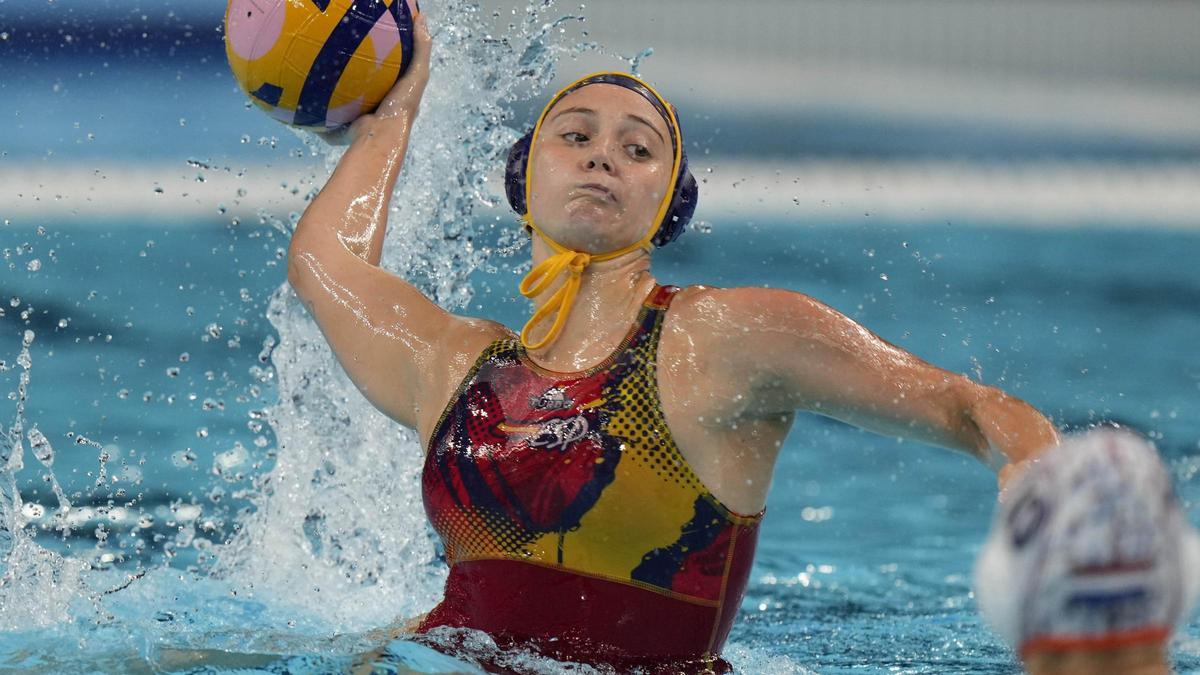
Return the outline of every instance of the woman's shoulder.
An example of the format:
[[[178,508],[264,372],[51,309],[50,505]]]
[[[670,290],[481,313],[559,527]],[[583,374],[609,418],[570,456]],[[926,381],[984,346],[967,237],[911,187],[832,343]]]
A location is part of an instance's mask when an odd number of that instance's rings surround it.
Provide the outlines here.
[[[455,315],[449,323],[445,332],[439,341],[441,354],[440,362],[445,364],[453,371],[469,367],[482,352],[491,345],[499,341],[517,340],[516,334],[501,323],[491,320]]]
[[[784,306],[794,309],[798,306],[822,304],[809,296],[792,290],[764,287],[724,287],[698,284],[679,288],[671,304],[671,311],[681,320],[710,321],[715,319],[734,318],[748,319],[777,310]]]
[[[682,337],[698,357],[709,354],[728,361],[732,352],[753,355],[753,344],[828,323],[830,308],[810,296],[790,290],[764,287],[738,287],[728,288],[704,285],[695,285],[680,289],[673,300],[664,325],[664,332]]]
[[[502,324],[489,320],[453,315],[440,336],[435,347],[436,355],[428,366],[428,371],[437,375],[427,379],[422,392],[421,412],[417,425],[424,447],[428,447],[428,441],[435,425],[451,396],[470,373],[486,350],[498,342],[517,341],[516,335]]]

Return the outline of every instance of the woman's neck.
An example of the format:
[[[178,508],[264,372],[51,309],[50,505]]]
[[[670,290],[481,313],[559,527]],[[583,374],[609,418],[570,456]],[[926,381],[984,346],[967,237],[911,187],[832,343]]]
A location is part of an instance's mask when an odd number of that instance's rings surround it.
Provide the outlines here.
[[[583,273],[580,287],[562,330],[554,341],[539,349],[530,352],[541,365],[557,370],[581,370],[593,365],[611,352],[625,335],[647,295],[656,283],[650,272],[650,255],[640,249],[612,259],[590,263]],[[533,245],[533,265],[538,264],[555,253],[541,238],[535,235]],[[561,284],[561,280],[534,299],[535,307],[541,307]],[[532,332],[535,337],[544,335],[555,318],[550,316],[540,322]]]

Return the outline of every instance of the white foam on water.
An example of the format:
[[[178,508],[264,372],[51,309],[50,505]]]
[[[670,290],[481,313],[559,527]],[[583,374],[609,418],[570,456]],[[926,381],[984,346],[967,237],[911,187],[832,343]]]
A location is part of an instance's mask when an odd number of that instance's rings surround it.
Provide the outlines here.
[[[760,647],[753,647],[732,642],[725,650],[723,655],[730,663],[738,673],[755,673],[759,675],[811,675],[816,672],[797,663],[789,656],[774,654]]]

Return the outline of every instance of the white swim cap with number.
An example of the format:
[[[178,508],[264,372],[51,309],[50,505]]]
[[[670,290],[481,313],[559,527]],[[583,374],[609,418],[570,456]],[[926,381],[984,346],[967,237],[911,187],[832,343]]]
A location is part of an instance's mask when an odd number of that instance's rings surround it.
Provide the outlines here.
[[[1098,650],[1165,640],[1179,621],[1187,616],[1200,588],[1200,537],[1187,520],[1174,493],[1171,480],[1154,447],[1141,437],[1121,429],[1103,428],[1066,439],[1059,447],[1049,450],[1018,477],[998,512],[975,569],[975,587],[980,610],[988,624],[1022,655],[1038,651]]]

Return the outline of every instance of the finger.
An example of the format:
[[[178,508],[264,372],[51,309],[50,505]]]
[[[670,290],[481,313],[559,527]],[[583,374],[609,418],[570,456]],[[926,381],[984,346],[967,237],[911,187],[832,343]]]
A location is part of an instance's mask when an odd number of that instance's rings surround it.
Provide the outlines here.
[[[428,21],[425,14],[420,14],[414,19],[415,36],[414,45],[416,54],[415,58],[420,62],[428,63],[432,44],[432,39],[428,29]]]
[[[409,63],[406,72],[422,69],[428,64],[431,44],[432,41],[428,31],[426,17],[422,14],[414,17],[412,21],[412,42],[410,52],[404,55]]]
[[[422,14],[416,17],[414,24],[415,33],[413,47],[412,61],[409,71],[409,77],[424,78],[428,77],[430,58],[432,47],[432,40],[428,30],[426,16]]]

